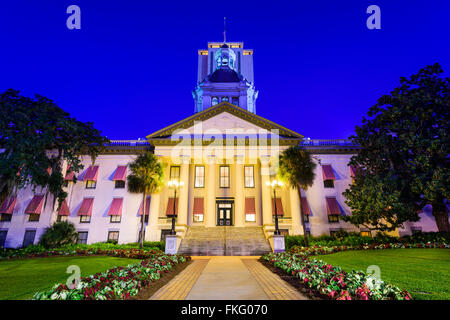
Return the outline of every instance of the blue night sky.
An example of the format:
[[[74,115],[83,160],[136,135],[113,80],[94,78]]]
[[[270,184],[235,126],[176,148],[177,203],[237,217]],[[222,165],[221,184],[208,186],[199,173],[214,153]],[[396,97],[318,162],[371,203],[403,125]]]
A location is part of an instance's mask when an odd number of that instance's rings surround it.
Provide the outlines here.
[[[254,49],[255,86],[260,92],[256,105],[258,114],[311,138],[347,138],[378,98],[398,85],[400,76],[409,76],[428,64],[439,62],[448,76],[450,68],[450,0],[406,1],[357,0],[351,1],[283,1],[240,0],[216,1],[211,0],[147,1],[140,0],[106,1],[53,0],[31,1],[1,1],[0,8],[0,37],[2,44],[0,55],[0,92],[12,87],[29,96],[39,93],[52,99],[61,107],[79,120],[94,122],[96,127],[111,139],[134,139],[142,137],[193,114],[194,104],[191,93],[196,83],[197,49],[205,49],[208,41],[222,41],[223,17],[227,16],[227,41],[244,41],[245,48]],[[81,30],[68,30],[66,26],[66,9],[71,3],[81,7]],[[366,26],[366,8],[373,3],[381,7],[381,30],[369,30]]]

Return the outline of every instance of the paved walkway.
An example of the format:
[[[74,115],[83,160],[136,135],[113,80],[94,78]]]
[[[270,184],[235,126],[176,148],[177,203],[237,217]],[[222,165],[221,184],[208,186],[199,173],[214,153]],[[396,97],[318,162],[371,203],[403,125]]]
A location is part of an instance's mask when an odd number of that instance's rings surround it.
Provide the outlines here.
[[[155,300],[270,300],[305,300],[306,298],[295,289],[257,261],[258,257],[232,256],[216,256],[214,257],[193,257],[193,262],[185,269],[167,284],[156,292],[150,299]]]

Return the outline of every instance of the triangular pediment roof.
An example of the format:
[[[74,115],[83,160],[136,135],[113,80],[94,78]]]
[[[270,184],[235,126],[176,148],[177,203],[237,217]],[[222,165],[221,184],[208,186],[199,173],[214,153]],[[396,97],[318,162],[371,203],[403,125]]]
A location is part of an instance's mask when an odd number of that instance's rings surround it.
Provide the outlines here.
[[[195,122],[202,121],[204,122],[223,113],[227,113],[255,126],[269,131],[278,130],[278,134],[280,139],[301,141],[303,139],[303,135],[288,129],[267,119],[250,112],[242,108],[226,102],[223,102],[214,106],[197,113],[151,134],[146,137],[148,141],[152,144],[160,140],[169,138],[172,134],[178,130],[187,129],[194,126]]]

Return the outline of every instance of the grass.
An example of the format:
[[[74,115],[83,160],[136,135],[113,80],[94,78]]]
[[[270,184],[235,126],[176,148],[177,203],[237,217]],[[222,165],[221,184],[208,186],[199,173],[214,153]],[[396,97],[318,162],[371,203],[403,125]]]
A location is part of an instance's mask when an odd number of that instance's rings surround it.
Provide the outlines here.
[[[37,258],[18,260],[8,260],[0,261],[0,300],[20,300],[31,299],[35,292],[51,288],[55,283],[65,283],[71,274],[66,273],[67,266],[76,265],[80,267],[82,277],[104,271],[115,266],[124,266],[137,263],[141,260],[101,256],[94,256],[92,257],[59,257]]]
[[[414,299],[439,300],[450,300],[450,250],[446,249],[389,249],[377,251],[373,250],[363,251],[347,251],[317,257],[330,264],[342,267],[345,271],[356,270],[361,270],[366,272],[368,266],[373,265],[377,265],[380,269],[380,276],[383,281],[387,282],[409,291]]]

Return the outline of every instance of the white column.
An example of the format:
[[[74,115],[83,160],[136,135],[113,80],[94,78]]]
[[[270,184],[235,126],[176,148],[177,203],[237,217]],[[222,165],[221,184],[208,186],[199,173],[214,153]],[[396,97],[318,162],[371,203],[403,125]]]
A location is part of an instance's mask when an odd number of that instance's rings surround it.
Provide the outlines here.
[[[301,222],[300,201],[297,189],[291,188],[289,188],[290,196],[291,218],[292,216],[292,234],[295,235],[303,235],[303,227]]]
[[[263,226],[273,226],[272,217],[272,206],[271,202],[272,200],[271,193],[271,189],[265,183],[270,180],[269,166],[270,156],[260,156],[261,166],[261,173],[260,171],[261,176],[262,200],[263,222]]]
[[[145,240],[148,241],[160,241],[161,234],[161,230],[158,227],[159,222],[158,217],[159,219],[160,198],[160,194],[151,194],[151,196],[149,214],[149,220],[148,225],[146,229],[145,236]]]
[[[244,173],[243,169],[243,165],[244,157],[242,156],[236,156],[235,173],[235,221],[234,225],[238,227],[244,226],[245,221],[244,216],[245,218],[244,198],[243,196],[244,192],[243,188],[244,184],[243,179]]]
[[[190,157],[186,156],[182,156],[181,159],[182,162],[180,168],[180,179],[185,185],[179,188],[178,210],[177,225],[187,227],[188,207],[188,201],[189,179],[189,169]]]
[[[208,191],[207,194],[206,222],[206,227],[214,227],[216,224],[216,200],[215,196],[216,188],[216,161],[215,156],[208,156],[207,184],[206,186]]]

